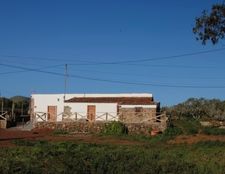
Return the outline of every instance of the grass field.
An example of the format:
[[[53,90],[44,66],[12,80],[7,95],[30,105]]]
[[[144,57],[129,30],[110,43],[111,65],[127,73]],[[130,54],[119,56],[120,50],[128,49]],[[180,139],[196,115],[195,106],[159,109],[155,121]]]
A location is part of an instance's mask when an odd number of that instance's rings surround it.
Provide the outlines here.
[[[152,174],[163,173],[176,173],[180,174],[185,173],[195,173],[210,174],[214,173],[219,174],[223,174],[225,170],[225,142],[212,141],[200,142],[191,145],[183,144],[176,145],[151,141],[142,145],[135,146],[125,145],[105,145],[81,143],[65,142],[32,141],[23,140],[16,140],[12,142],[17,146],[13,147],[5,147],[0,150],[0,170],[2,174],[21,173],[21,174],[30,173],[88,173],[148,173]]]
[[[50,132],[46,133],[45,131],[35,132],[17,132],[7,131],[0,133],[0,145],[2,144],[0,155],[0,168],[1,174],[24,174],[37,173],[52,174],[61,173],[65,174],[80,173],[95,173],[93,174],[113,173],[117,174],[124,173],[159,174],[163,173],[180,174],[198,173],[203,174],[224,174],[225,168],[225,138],[222,130],[211,128],[202,129],[197,122],[177,122],[162,134],[154,137],[119,135],[117,130],[116,135],[112,135],[112,130],[109,135],[71,135],[67,132],[62,131]],[[199,131],[203,132],[204,134],[199,134]]]

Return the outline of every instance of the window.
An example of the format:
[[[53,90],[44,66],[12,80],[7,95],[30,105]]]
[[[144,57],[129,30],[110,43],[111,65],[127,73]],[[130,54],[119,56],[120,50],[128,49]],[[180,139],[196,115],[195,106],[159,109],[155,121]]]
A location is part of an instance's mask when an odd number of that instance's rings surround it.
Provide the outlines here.
[[[143,112],[143,108],[141,107],[135,107],[135,112],[138,113]]]

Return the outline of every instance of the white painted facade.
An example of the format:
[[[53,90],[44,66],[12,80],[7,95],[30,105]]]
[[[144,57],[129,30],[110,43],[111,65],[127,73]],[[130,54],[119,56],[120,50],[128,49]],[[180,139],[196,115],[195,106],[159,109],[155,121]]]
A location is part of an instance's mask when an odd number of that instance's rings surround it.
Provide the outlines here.
[[[85,115],[86,118],[87,114],[87,111],[88,105],[94,105],[96,108],[96,119],[97,121],[101,121],[106,120],[106,113],[108,114],[107,119],[107,120],[111,121],[115,120],[116,121],[118,120],[117,113],[117,103],[65,103],[65,106],[67,106],[71,107],[71,112],[74,113],[78,113],[77,117],[78,119],[82,119]],[[72,115],[72,118],[75,118],[75,115]]]
[[[32,97],[33,103],[33,112],[36,113],[47,113],[48,111],[48,106],[56,106],[57,108],[57,120],[55,121],[62,121],[63,111],[64,113],[64,107],[67,106],[71,108],[71,113],[74,113],[71,117],[73,118],[77,117],[79,119],[86,117],[87,117],[87,111],[88,105],[95,105],[96,109],[96,120],[103,120],[107,116],[102,114],[108,113],[107,114],[108,121],[109,120],[118,120],[117,111],[118,107],[117,109],[118,104],[116,103],[74,103],[64,102],[64,94],[32,94],[31,99]],[[66,94],[65,99],[66,100],[70,99],[74,97],[127,97],[152,97],[152,94],[144,93],[139,94],[135,93],[132,93],[128,94]],[[125,108],[143,107],[146,108],[155,108],[158,106],[154,105],[120,105],[120,107]],[[39,118],[36,117],[36,121],[44,121]],[[79,114],[74,115],[77,113]]]
[[[39,112],[47,113],[48,111],[48,106],[56,106],[57,108],[57,115],[60,115],[57,117],[57,121],[62,121],[62,116],[61,116],[64,110],[64,94],[32,94],[31,98],[33,99],[33,111],[34,113]],[[76,97],[72,94],[68,94],[67,97],[71,97],[69,98]],[[37,121],[43,121],[39,119],[38,119]]]

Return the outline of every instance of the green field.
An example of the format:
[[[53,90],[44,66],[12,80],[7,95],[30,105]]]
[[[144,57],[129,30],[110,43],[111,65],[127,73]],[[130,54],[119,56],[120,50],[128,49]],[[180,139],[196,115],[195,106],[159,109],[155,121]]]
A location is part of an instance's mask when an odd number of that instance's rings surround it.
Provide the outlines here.
[[[134,146],[105,145],[87,144],[77,144],[69,142],[61,142],[33,141],[18,140],[13,142],[18,146],[12,147],[2,148],[0,152],[0,170],[2,174],[15,173],[19,173],[23,174],[28,173],[99,173],[150,173],[154,174],[161,173],[175,173],[179,174],[186,173],[195,173],[210,174],[214,173],[219,174],[223,174],[225,170],[225,143],[219,142],[201,142],[191,145],[182,144],[178,145],[170,145],[164,142],[165,143],[154,142],[150,141],[144,145]]]
[[[139,173],[143,174],[147,173],[152,174],[170,173],[183,174],[197,173],[202,174],[225,174],[225,141],[199,141],[193,144],[183,144],[175,143],[172,144],[170,140],[175,140],[173,139],[180,135],[194,137],[200,132],[211,138],[225,135],[225,131],[221,129],[212,127],[204,128],[200,125],[198,121],[190,120],[178,120],[173,122],[167,130],[163,133],[154,137],[138,136],[128,135],[121,123],[113,122],[106,127],[102,134],[98,135],[93,135],[93,138],[101,138],[111,140],[115,140],[118,144],[114,144],[107,142],[104,144],[94,144],[90,141],[85,143],[79,140],[70,142],[68,141],[58,142],[35,140],[13,140],[11,146],[2,147],[0,153],[0,168],[1,174],[24,174],[37,173],[52,174],[61,173],[65,174],[80,173],[94,173],[98,174],[107,173],[107,174],[114,173],[116,174],[121,173]],[[64,137],[69,136],[69,132],[62,131],[58,131],[51,132],[53,137],[62,136]],[[131,145],[119,144],[121,140],[126,140],[132,142]]]

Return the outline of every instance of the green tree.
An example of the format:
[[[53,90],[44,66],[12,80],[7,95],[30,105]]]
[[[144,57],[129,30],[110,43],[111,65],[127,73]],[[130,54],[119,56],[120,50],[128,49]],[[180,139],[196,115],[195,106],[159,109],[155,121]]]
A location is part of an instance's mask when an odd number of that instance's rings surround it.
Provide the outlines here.
[[[170,107],[163,108],[163,110],[167,112],[167,114],[171,115],[172,117],[172,119],[185,119],[189,118],[200,119],[202,118],[211,119],[225,120],[225,101],[221,101],[217,99],[213,99],[209,100],[202,98],[191,98],[183,102],[178,104],[174,106]]]
[[[201,16],[196,18],[195,21],[195,25],[193,29],[193,33],[196,35],[196,39],[202,41],[202,44],[205,45],[207,41],[211,41],[214,44],[218,43],[219,40],[224,39],[225,31],[225,1],[222,3],[212,5],[211,11],[209,12],[205,10],[203,11]]]

